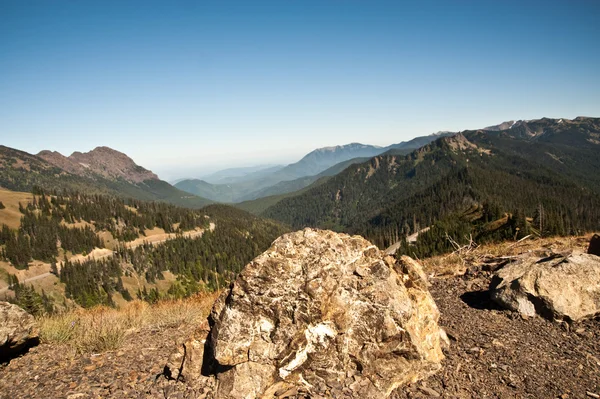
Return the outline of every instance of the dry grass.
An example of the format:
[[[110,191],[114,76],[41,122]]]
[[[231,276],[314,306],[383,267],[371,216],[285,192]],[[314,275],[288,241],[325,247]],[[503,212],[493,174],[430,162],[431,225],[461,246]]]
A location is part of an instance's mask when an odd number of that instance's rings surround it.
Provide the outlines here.
[[[586,251],[592,234],[582,236],[558,237],[540,238],[531,238],[521,241],[508,241],[500,243],[488,244],[472,248],[466,251],[457,251],[453,253],[429,258],[422,260],[423,267],[428,274],[433,274],[439,276],[447,276],[463,274],[469,266],[479,264],[488,259],[500,257],[511,257],[526,253],[539,252],[541,257],[543,252],[556,252],[558,253],[571,250],[577,250]]]
[[[15,229],[19,227],[22,215],[19,210],[19,202],[25,205],[32,201],[32,194],[30,193],[9,191],[5,189],[0,189],[0,201],[5,205],[5,209],[0,209],[0,227],[2,224],[6,224],[11,228]]]
[[[119,309],[104,307],[97,307],[90,309],[79,309],[56,315],[39,318],[41,342],[52,344],[63,344],[79,353],[101,352],[118,349],[122,345],[126,337],[133,332],[145,329],[158,329],[174,327],[184,324],[197,324],[207,317],[211,307],[218,294],[212,293],[199,295],[188,299],[172,301],[163,301],[154,305],[141,301],[134,301]]]

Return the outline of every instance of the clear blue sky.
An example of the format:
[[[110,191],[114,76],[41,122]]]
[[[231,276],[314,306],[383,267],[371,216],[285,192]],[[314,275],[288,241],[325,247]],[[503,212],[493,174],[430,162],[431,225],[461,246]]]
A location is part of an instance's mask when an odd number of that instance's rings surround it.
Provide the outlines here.
[[[35,153],[46,148],[66,154],[106,145],[126,153],[139,163],[167,179],[204,173],[221,167],[295,161],[314,148],[352,142],[387,145],[441,130],[455,131],[486,126],[507,120],[552,117],[600,116],[600,1],[366,1],[343,0],[211,1],[60,1],[0,0],[0,144]]]

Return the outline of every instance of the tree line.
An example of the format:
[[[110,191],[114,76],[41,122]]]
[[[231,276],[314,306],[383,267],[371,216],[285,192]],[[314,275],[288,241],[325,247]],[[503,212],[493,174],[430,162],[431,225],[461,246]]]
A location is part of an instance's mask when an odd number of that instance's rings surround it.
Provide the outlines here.
[[[181,235],[157,245],[145,244],[132,249],[121,245],[114,251],[113,256],[106,259],[71,262],[65,260],[60,269],[60,280],[65,284],[67,296],[82,306],[89,307],[97,304],[114,305],[112,297],[118,291],[126,300],[134,297],[123,285],[122,277],[135,275],[142,280],[135,294],[137,298],[153,302],[162,298],[177,298],[189,296],[201,290],[210,291],[225,287],[242,269],[248,262],[268,248],[272,241],[286,230],[281,225],[257,218],[247,213],[227,206],[213,205],[204,210],[217,225],[214,231],[206,230],[201,236],[192,238]],[[161,293],[155,287],[147,288],[159,280],[163,280],[166,271],[178,276],[166,292]]]

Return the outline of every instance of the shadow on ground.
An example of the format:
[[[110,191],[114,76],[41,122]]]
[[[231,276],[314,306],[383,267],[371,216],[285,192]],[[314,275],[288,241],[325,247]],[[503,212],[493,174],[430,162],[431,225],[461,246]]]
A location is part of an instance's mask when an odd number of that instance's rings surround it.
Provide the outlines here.
[[[30,348],[37,346],[40,342],[39,338],[28,339],[26,344],[14,349],[8,349],[0,350],[0,364],[8,363],[13,359],[17,357],[21,356],[27,353]]]
[[[489,290],[480,290],[474,291],[466,292],[460,296],[460,299],[471,308],[482,310],[503,310],[501,307],[491,300]]]

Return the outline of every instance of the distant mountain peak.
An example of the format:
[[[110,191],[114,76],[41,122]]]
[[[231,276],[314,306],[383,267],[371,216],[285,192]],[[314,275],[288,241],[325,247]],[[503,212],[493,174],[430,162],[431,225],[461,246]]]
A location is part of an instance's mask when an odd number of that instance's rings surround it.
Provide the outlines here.
[[[475,144],[467,139],[462,133],[458,133],[451,136],[447,136],[442,138],[443,141],[448,144],[450,148],[456,151],[477,150],[482,153],[490,153],[489,150],[485,150],[480,148]]]
[[[482,130],[489,131],[501,131],[506,130],[512,128],[516,125],[523,121],[517,120],[518,121],[513,120],[509,120],[501,123],[497,125],[494,125],[483,128]]]
[[[157,175],[146,169],[136,164],[130,157],[123,153],[106,146],[99,146],[88,152],[83,153],[78,151],[73,152],[68,158],[58,152],[45,150],[37,154],[37,156],[54,165],[70,173],[82,176],[90,176],[90,174],[98,174],[105,178],[114,179],[121,178],[133,183],[138,183],[148,180],[159,180]]]
[[[379,146],[369,145],[355,142],[350,144],[331,146],[318,148],[312,152],[331,152],[347,150],[367,149],[376,148],[383,148]]]
[[[584,117],[579,116],[573,119],[561,118],[555,118],[543,117],[539,119],[521,120],[510,120],[499,124],[486,127],[480,130],[489,131],[505,131],[523,127],[528,136],[536,136],[542,133],[543,129],[558,125],[565,125],[584,122],[598,118]]]

